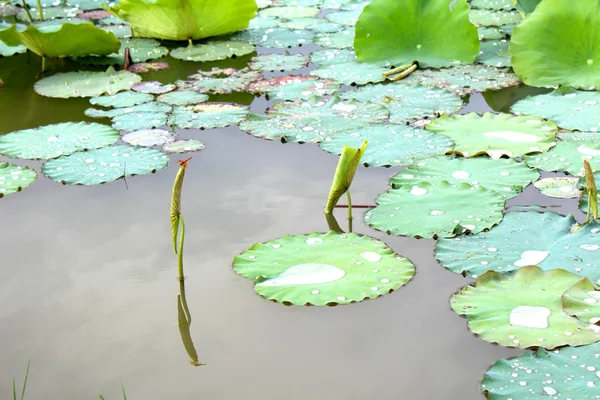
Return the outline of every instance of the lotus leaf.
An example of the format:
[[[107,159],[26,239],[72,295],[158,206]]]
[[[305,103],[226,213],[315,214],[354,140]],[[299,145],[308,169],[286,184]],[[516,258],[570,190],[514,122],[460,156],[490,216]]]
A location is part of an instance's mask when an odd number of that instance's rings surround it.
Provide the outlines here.
[[[233,259],[233,270],[240,275],[255,281],[254,290],[262,297],[288,305],[310,305],[321,306],[339,304],[348,304],[371,298],[376,298],[398,289],[404,285],[414,276],[415,268],[409,260],[397,255],[381,241],[352,233],[340,235],[330,232],[326,234],[314,233],[306,235],[287,236],[264,243],[258,243]]]
[[[104,107],[111,107],[115,108],[130,107],[140,104],[150,102],[155,98],[151,94],[141,93],[128,90],[113,95],[92,97],[89,102],[93,105],[98,105]]]
[[[555,198],[579,198],[582,193],[579,187],[579,178],[573,177],[558,177],[556,178],[544,178],[534,182],[534,186],[544,195]]]
[[[301,18],[314,17],[319,14],[320,10],[318,9],[320,8],[308,7],[284,6],[282,7],[273,7],[262,10],[259,13],[260,16],[265,17],[274,17],[284,19],[292,19]]]
[[[104,147],[113,144],[119,140],[119,133],[108,126],[96,123],[86,123],[82,122],[76,123],[68,122],[53,125],[49,125],[34,129],[28,129],[0,135],[0,153],[12,158],[31,159],[48,159],[70,154],[77,151]]]
[[[342,49],[347,48],[349,49],[353,48],[354,39],[355,35],[355,31],[354,27],[348,27],[335,33],[317,33],[314,38],[314,43],[322,47],[327,48],[333,48]]]
[[[210,41],[204,44],[192,45],[175,49],[171,51],[171,57],[187,61],[202,62],[222,60],[234,57],[242,56],[253,53],[255,51],[255,47],[250,44],[237,41]]]
[[[164,85],[158,81],[146,81],[144,82],[140,82],[135,84],[130,88],[134,91],[143,93],[158,94],[162,94],[170,92],[175,90],[178,88],[173,84],[168,84]]]
[[[179,41],[184,40],[198,40],[203,38],[231,33],[246,28],[258,9],[255,0],[158,0],[154,1],[136,0],[120,0],[118,4],[110,9],[113,14],[126,21],[131,27],[136,37],[144,37]]]
[[[478,278],[474,286],[467,286],[453,296],[450,301],[451,306],[455,312],[466,317],[471,331],[485,341],[518,348],[542,347],[550,349],[566,345],[575,346],[590,344],[600,340],[600,327],[579,320],[566,314],[563,310],[561,295],[579,281],[581,277],[561,269],[555,269],[545,272],[537,266],[526,266],[518,270],[514,276],[489,271]]]
[[[376,200],[377,206],[365,213],[364,219],[366,224],[373,228],[393,235],[423,238],[452,237],[466,230],[474,233],[478,233],[491,228],[502,220],[502,212],[504,205],[504,199],[496,192],[480,187],[474,187],[466,183],[454,185],[442,180],[434,185],[424,182],[409,186],[403,186],[397,189],[392,189],[380,195]]]
[[[498,159],[504,156],[514,158],[530,153],[546,151],[555,145],[555,135],[557,128],[554,123],[536,117],[516,116],[509,114],[502,114],[484,113],[481,117],[476,112],[462,115],[443,116],[433,121],[425,127],[428,130],[448,136],[455,142],[455,148],[451,151],[466,157],[474,157],[481,154],[487,154],[493,159]]]
[[[600,287],[594,284],[591,280],[586,278],[581,280],[563,294],[562,297],[564,311],[568,314],[575,317],[584,322],[596,324],[600,321],[600,303],[597,302],[600,298]],[[594,249],[596,250],[600,249],[600,244],[590,244],[586,247],[590,250]]]
[[[208,129],[225,127],[231,125],[236,125],[245,119],[249,111],[249,107],[231,103],[211,103],[207,102],[194,105],[182,106],[175,107],[173,111],[173,121],[176,126],[180,128],[185,128]]]
[[[45,21],[49,21],[57,19],[67,18],[71,18],[75,17],[82,12],[80,9],[73,7],[56,6],[58,7],[48,7],[43,9],[43,14]],[[29,9],[34,22],[39,22],[40,20],[39,13],[36,6]],[[22,21],[29,21],[29,17],[25,10],[18,11],[16,18]]]
[[[355,129],[344,130],[333,134],[324,138],[320,145],[322,149],[334,154],[341,154],[344,144],[355,148],[365,140],[369,140],[369,146],[362,158],[364,165],[380,167],[410,165],[418,159],[444,154],[452,148],[453,142],[448,138],[442,135],[432,134],[424,130],[403,125],[377,124]]]
[[[146,130],[141,130],[135,131],[125,134],[122,138],[123,142],[127,143],[133,146],[142,146],[144,147],[161,146],[165,144],[173,142],[175,139],[175,135],[171,132],[165,130],[159,129],[150,129]]]
[[[506,55],[508,48],[509,42],[506,40],[492,40],[488,41],[481,42],[481,49],[476,61],[488,65],[498,67],[510,67],[511,65],[510,57]]]
[[[128,113],[120,114],[112,118],[112,124],[113,128],[123,131],[133,131],[157,128],[166,125],[168,121],[168,115],[164,112],[130,112]]]
[[[513,4],[508,0],[472,0],[470,3],[471,7],[479,9],[498,10],[509,11],[515,8]]]
[[[355,26],[362,11],[362,9],[357,9],[353,10],[346,10],[330,13],[325,15],[325,19],[331,22],[336,23],[342,25],[351,26]]]
[[[489,27],[482,26],[478,27],[478,33],[480,41],[483,40],[497,40],[504,39],[507,35],[501,32],[499,28],[497,27]]]
[[[504,273],[511,273],[524,266],[537,265],[543,269],[561,268],[573,273],[596,280],[600,280],[600,252],[585,250],[600,239],[598,224],[593,221],[572,234],[571,228],[576,222],[573,216],[564,217],[552,212],[539,213],[534,211],[522,212],[506,212],[501,224],[488,232],[472,236],[464,236],[453,239],[443,239],[438,242],[435,254],[441,265],[453,272],[472,277],[480,276],[488,270],[492,270]]]
[[[353,62],[357,60],[356,55],[354,51],[350,49],[322,49],[311,53],[310,58],[311,63],[321,66],[331,65],[340,63]]]
[[[112,118],[123,115],[131,113],[150,112],[163,113],[167,113],[171,111],[171,106],[164,103],[158,102],[148,102],[137,105],[130,107],[120,108],[116,108],[109,110],[102,110],[91,108],[85,110],[84,114],[89,117],[94,118]]]
[[[494,160],[482,157],[470,158],[438,157],[424,159],[399,173],[390,179],[391,187],[396,188],[404,186],[411,186],[421,182],[426,182],[434,185],[444,180],[455,185],[466,182],[476,187],[480,186],[497,192],[505,199],[513,198],[530,183],[539,177],[539,173],[523,164],[510,159]]]
[[[326,22],[321,22],[311,25],[307,26],[306,29],[316,32],[321,33],[335,33],[340,31],[343,30],[343,26],[340,24],[324,21]]]
[[[200,141],[192,139],[188,140],[177,140],[173,142],[165,144],[162,149],[166,152],[170,154],[180,154],[199,151],[205,148],[204,144]]]
[[[597,132],[600,128],[600,92],[579,91],[575,90],[561,88],[551,93],[533,96],[527,98],[518,102],[512,107],[512,111],[517,114],[534,115],[538,115],[544,118],[552,120],[560,127],[566,129]]]
[[[195,104],[207,101],[208,97],[207,95],[187,90],[179,90],[163,94],[157,97],[157,101],[165,103],[172,106],[180,106],[184,105]]]
[[[316,23],[321,23],[322,19],[311,17],[305,18],[299,18],[288,20],[279,21],[277,25],[278,28],[286,29],[297,30],[307,29],[307,26],[312,25]]]
[[[512,3],[516,5],[517,9],[524,14],[528,14],[532,13],[540,2],[542,0],[511,0]]]
[[[587,213],[588,209],[588,195],[586,194],[582,194],[580,202],[579,207],[582,212]],[[595,174],[596,183],[600,181],[600,174]],[[598,198],[600,204],[600,195],[597,196]]]
[[[384,81],[385,78],[382,74],[390,69],[375,64],[367,63],[362,63],[354,61],[338,63],[322,66],[310,72],[310,75],[317,76],[326,79],[333,79],[341,84],[350,85],[364,85],[370,83],[376,83]]]
[[[35,180],[37,176],[35,171],[25,166],[21,166],[10,164],[6,162],[0,162],[0,198],[13,193],[18,192],[30,185]]]
[[[34,88],[37,93],[43,96],[61,98],[98,96],[104,94],[114,94],[120,91],[130,89],[135,83],[140,82],[142,78],[138,75],[127,71],[120,71],[116,72],[111,68],[106,72],[94,72],[84,71],[60,73],[44,78],[35,83]]]
[[[98,21],[100,25],[120,25],[125,24],[125,21],[113,15],[111,15],[111,16],[104,18],[99,21]]]
[[[166,69],[171,68],[169,64],[165,62],[144,62],[142,63],[136,63],[129,66],[127,70],[131,72],[138,73],[146,73],[150,71],[157,71]]]
[[[66,0],[65,4],[72,7],[75,7],[82,10],[96,10],[101,8],[109,2],[105,0]]]
[[[21,54],[26,52],[27,48],[23,45],[9,46],[0,40],[0,56],[7,57],[17,54]],[[2,34],[0,31],[0,36],[2,36]]]
[[[502,11],[490,10],[472,9],[469,13],[469,18],[475,25],[482,26],[500,26],[510,24],[517,24],[521,22],[522,18],[518,11]]]
[[[132,61],[136,63],[159,58],[167,55],[169,51],[166,47],[160,46],[160,42],[150,39],[132,38],[134,39],[125,39],[121,40],[121,46],[118,52],[102,57],[83,57],[76,60],[84,64],[99,65],[108,65],[123,64],[125,55],[125,49],[129,48]]]
[[[84,12],[78,15],[77,18],[81,19],[94,20],[100,20],[111,16],[111,14],[105,10],[93,9],[92,10]],[[103,2],[105,6],[105,4],[107,3]],[[98,8],[100,7],[95,7]]]
[[[301,54],[278,54],[274,53],[264,55],[256,56],[251,59],[249,65],[250,69],[264,72],[269,71],[273,72],[276,71],[288,71],[300,69],[308,66],[308,56]]]
[[[210,71],[200,71],[196,74],[189,76],[188,81],[182,82],[178,82],[180,88],[205,93],[224,94],[239,91],[245,91],[247,86],[252,83],[261,79],[261,74],[256,71],[252,71],[248,68],[237,70],[231,68],[223,69],[214,68]]]
[[[406,0],[402,1],[390,0],[373,0],[363,11],[356,25],[356,34],[354,45],[359,61],[375,63],[386,61],[397,66],[418,61],[420,67],[432,67],[437,68],[462,63],[472,63],[479,52],[479,41],[476,27],[469,21],[468,6],[466,0]]]
[[[169,161],[169,157],[163,152],[155,149],[144,147],[134,147],[126,145],[118,145],[92,150],[85,152],[78,152],[47,161],[42,168],[42,173],[52,180],[66,184],[94,185],[113,181],[125,176],[129,176],[153,173],[165,167]]]
[[[231,39],[244,42],[248,42],[258,46],[273,48],[286,48],[299,46],[313,42],[314,32],[306,30],[294,30],[278,28],[269,28],[265,29],[256,29],[246,30],[236,34]]]
[[[107,32],[111,32],[118,38],[128,38],[132,37],[132,32],[130,27],[126,25],[122,25],[120,24],[118,25],[114,25],[102,26],[101,29]]]
[[[600,31],[592,28],[600,24],[600,8],[597,0],[581,0],[574,2],[567,0],[549,0],[540,3],[532,14],[516,27],[511,40],[510,49],[514,71],[527,85],[553,87],[557,85],[588,89],[600,88]]]
[[[351,100],[341,100],[337,95],[330,98],[322,97],[313,97],[306,101],[301,101],[278,103],[268,110],[266,116],[251,114],[247,121],[241,122],[240,129],[255,136],[270,140],[279,139],[288,142],[319,142],[326,136],[342,130],[360,128],[370,124],[380,123],[388,119],[389,113],[385,107],[371,103],[362,103]]]
[[[261,29],[265,29],[278,27],[280,20],[276,18],[270,17],[262,17],[258,15],[250,21],[248,28],[250,30]]]
[[[340,88],[340,84],[332,80],[312,78],[307,76],[289,75],[256,82],[249,85],[247,90],[262,93],[267,93],[269,99],[284,100],[288,100],[292,101],[302,99],[307,99],[313,96],[321,96],[333,94]]]

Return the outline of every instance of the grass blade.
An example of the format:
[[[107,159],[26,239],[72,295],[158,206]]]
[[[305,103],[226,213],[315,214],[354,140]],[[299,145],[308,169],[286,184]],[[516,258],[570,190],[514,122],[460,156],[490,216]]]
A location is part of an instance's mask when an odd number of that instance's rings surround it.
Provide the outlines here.
[[[22,389],[21,398],[21,400],[25,399],[24,398],[24,395],[26,388],[28,377],[30,365],[30,361],[32,361],[29,359],[26,370],[26,372]]]
[[[127,400],[127,398],[123,383],[121,380],[121,387],[124,400]]]

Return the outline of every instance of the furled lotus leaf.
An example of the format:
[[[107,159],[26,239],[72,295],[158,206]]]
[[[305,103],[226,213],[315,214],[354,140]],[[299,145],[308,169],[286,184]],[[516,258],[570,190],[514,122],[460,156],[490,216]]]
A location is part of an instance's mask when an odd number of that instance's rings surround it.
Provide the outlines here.
[[[504,40],[491,40],[482,42],[481,45],[480,53],[475,61],[488,65],[496,67],[510,67],[511,63],[510,58],[507,53],[509,41],[502,39]]]
[[[187,61],[202,62],[221,60],[224,60],[233,57],[237,57],[253,53],[255,50],[255,46],[250,44],[237,41],[209,41],[207,43],[178,48],[171,51],[171,57]]]
[[[306,101],[301,101],[277,103],[267,111],[266,116],[251,114],[247,121],[241,122],[240,129],[255,136],[270,140],[279,139],[288,142],[319,142],[326,136],[342,130],[360,128],[370,124],[380,123],[386,120],[389,114],[386,108],[378,104],[357,102],[353,100],[341,100],[337,95],[330,98],[322,97],[313,97]]]
[[[390,179],[391,187],[396,188],[404,186],[411,186],[420,182],[426,182],[434,185],[444,180],[455,185],[466,182],[476,187],[480,186],[497,192],[505,199],[513,198],[519,193],[530,183],[539,177],[539,173],[523,164],[510,159],[492,160],[484,157],[470,158],[458,158],[448,156],[424,159],[399,173]]]
[[[129,48],[132,61],[135,63],[143,62],[148,60],[160,58],[167,55],[170,51],[165,47],[161,46],[159,41],[151,39],[134,38],[132,39],[125,39],[121,40],[121,45],[119,51],[109,55],[101,57],[96,57],[90,56],[77,59],[77,61],[83,64],[100,65],[108,65],[123,64],[125,55],[125,49]]]
[[[317,33],[314,39],[314,43],[322,47],[327,48],[346,49],[344,48],[352,49],[354,44],[355,31],[354,27],[347,27],[347,28],[334,33]]]
[[[179,90],[163,94],[157,97],[157,101],[165,103],[174,106],[180,106],[184,105],[195,104],[207,101],[209,97],[207,95],[187,90]]]
[[[356,25],[356,33],[354,45],[359,61],[375,63],[386,61],[397,66],[408,64],[418,61],[420,67],[432,67],[436,68],[454,65],[458,63],[472,63],[479,52],[479,43],[477,29],[469,20],[469,6],[465,0],[406,0],[402,1],[392,0],[373,0],[363,11]]]
[[[199,104],[175,107],[173,111],[173,121],[176,126],[180,128],[185,128],[208,129],[225,127],[231,125],[236,125],[245,119],[248,114],[249,107],[232,103],[212,103],[207,102]]]
[[[544,178],[534,182],[534,186],[544,195],[555,198],[579,198],[582,194],[579,183],[579,178],[575,177],[557,177],[555,178]]]
[[[180,154],[199,151],[204,149],[205,145],[199,140],[190,139],[188,140],[177,140],[173,142],[165,144],[162,149],[166,152],[170,154]]]
[[[487,154],[493,159],[498,159],[505,155],[511,158],[522,156],[529,153],[544,152],[556,145],[555,138],[557,127],[550,121],[546,121],[539,117],[514,116],[510,114],[501,114],[485,113],[481,116],[475,113],[462,115],[443,116],[433,121],[425,127],[428,130],[448,136],[456,143],[452,152],[467,157],[474,157],[481,154]]]
[[[170,92],[175,90],[178,88],[173,84],[168,84],[164,85],[158,81],[145,81],[134,84],[131,88],[132,90],[137,92],[155,94],[162,94]]]
[[[553,87],[560,85],[594,90],[600,87],[600,31],[592,27],[600,25],[600,8],[597,0],[582,0],[574,2],[569,0],[548,0],[540,3],[532,14],[515,28],[510,45],[510,52],[515,72],[527,85]]]
[[[178,82],[178,86],[182,89],[196,91],[202,93],[224,94],[239,91],[245,91],[247,86],[254,82],[258,81],[263,76],[257,71],[251,71],[248,67],[241,70],[236,70],[232,68],[221,69],[214,68],[210,71],[199,71],[195,74],[190,76],[187,81],[182,81]]]
[[[279,54],[273,53],[253,57],[248,65],[250,69],[264,72],[271,71],[271,72],[278,71],[288,71],[300,69],[308,66],[308,56],[301,54]]]
[[[566,88],[562,88],[548,94],[532,96],[520,101],[513,105],[512,110],[515,114],[537,115],[553,121],[560,127],[566,129],[597,132],[600,128],[600,92],[586,91],[579,91]]]
[[[563,310],[561,295],[579,281],[581,277],[562,269],[555,269],[545,272],[537,266],[526,266],[518,270],[514,276],[488,271],[477,279],[475,286],[467,286],[451,297],[450,304],[454,311],[468,319],[468,326],[471,331],[485,341],[518,348],[542,347],[550,349],[565,345],[576,346],[590,344],[600,340],[600,327],[579,320],[566,314]]]
[[[503,400],[509,398],[535,400],[564,399],[592,399],[600,397],[600,386],[592,383],[597,382],[599,370],[598,361],[600,354],[600,344],[595,343],[584,347],[563,347],[557,350],[549,351],[541,348],[534,352],[527,352],[515,358],[498,360],[486,373],[481,383],[481,388],[487,400]]]
[[[421,86],[410,86],[394,84],[389,84],[385,85],[370,85],[362,87],[354,91],[349,90],[339,95],[343,98],[361,101],[369,101],[386,106],[390,112],[390,122],[397,123],[404,123],[408,121],[425,118],[432,118],[439,114],[444,113],[451,114],[462,108],[463,102],[461,98],[451,93],[445,92],[436,88],[428,88]]]
[[[164,152],[155,149],[144,147],[134,147],[126,145],[118,145],[92,150],[85,152],[78,152],[47,161],[42,168],[42,173],[52,180],[66,184],[94,185],[113,181],[123,177],[152,173],[163,168],[168,164],[169,158]]]
[[[263,17],[274,17],[284,19],[291,19],[311,17],[318,15],[320,11],[319,8],[313,7],[282,6],[284,7],[272,7],[264,9],[259,12],[259,15]]]
[[[113,95],[92,97],[89,102],[93,105],[98,105],[104,107],[111,107],[115,108],[130,107],[144,103],[150,102],[155,98],[151,94],[141,93],[128,90]]]
[[[166,125],[168,121],[168,114],[165,112],[145,112],[131,112],[118,115],[112,118],[112,124],[113,128],[123,131],[133,131],[157,128]]]
[[[582,212],[587,213],[588,211],[588,200],[589,196],[588,195],[584,193],[581,197],[579,207]],[[600,182],[600,174],[596,172],[595,176],[595,180],[596,182]],[[598,199],[598,203],[600,203],[600,195],[597,195]]]
[[[586,323],[597,324],[600,320],[600,287],[594,284],[591,280],[586,278],[581,280],[563,294],[562,297],[564,311],[568,314]],[[587,245],[588,251],[598,251],[600,248],[600,244],[596,243]]]
[[[119,133],[108,126],[96,123],[80,122],[76,123],[68,122],[53,125],[49,125],[33,129],[28,129],[0,135],[0,153],[12,158],[31,159],[48,159],[70,154],[78,151],[99,148],[111,145],[119,140]]]
[[[500,11],[492,10],[472,9],[469,13],[470,20],[477,26],[500,26],[510,24],[517,24],[521,22],[522,18],[518,11]]]
[[[361,160],[367,166],[395,166],[410,165],[418,159],[444,154],[452,148],[453,142],[443,135],[433,134],[418,128],[414,128],[406,125],[377,124],[355,129],[344,130],[333,134],[324,138],[320,145],[322,149],[334,154],[341,154],[344,146],[358,147],[363,141],[368,140],[369,146]]]
[[[425,182],[389,190],[378,197],[376,207],[366,212],[364,218],[366,224],[373,228],[393,235],[426,238],[451,237],[466,230],[477,233],[491,228],[502,220],[503,216],[504,199],[496,192],[482,187],[474,187],[466,183],[454,185],[442,180],[434,185]]]
[[[367,63],[363,63],[355,61],[346,62],[331,64],[322,66],[310,72],[311,75],[326,79],[333,79],[341,84],[350,85],[364,85],[370,83],[376,83],[384,81],[385,78],[382,74],[390,69],[375,64]]]
[[[513,4],[508,0],[472,0],[470,3],[472,8],[483,9],[494,10],[509,11],[515,8]]]
[[[121,0],[118,4],[110,9],[113,14],[126,21],[131,27],[136,37],[144,37],[171,40],[196,40],[208,37],[228,34],[246,28],[249,22],[255,15],[257,8],[255,0],[158,0],[154,1],[136,0]]]
[[[506,212],[501,224],[488,232],[470,236],[462,236],[455,239],[443,239],[438,242],[435,254],[441,265],[453,272],[472,277],[480,276],[488,270],[492,270],[504,273],[511,273],[524,266],[536,265],[545,270],[560,268],[582,276],[588,276],[595,280],[600,279],[600,252],[585,250],[590,244],[599,243],[600,235],[600,225],[594,222],[588,224],[572,234],[570,229],[576,222],[573,216],[564,217],[552,212],[539,213],[534,211],[522,212]]]
[[[13,193],[18,192],[30,185],[35,180],[37,176],[35,171],[25,166],[21,166],[10,164],[6,162],[0,162],[0,198]]]
[[[84,71],[60,73],[44,78],[35,83],[34,88],[37,93],[43,96],[61,98],[98,96],[104,94],[114,94],[120,91],[130,89],[135,83],[140,82],[142,78],[138,75],[127,71],[120,71],[116,72],[111,68],[105,72],[96,72]]]
[[[257,46],[273,48],[286,48],[300,46],[306,44],[311,43],[314,36],[314,32],[306,30],[294,30],[278,28],[270,28],[266,29],[251,29],[240,32],[233,36],[232,39],[244,42],[248,42]]]
[[[269,99],[280,100],[288,100],[292,101],[302,99],[307,99],[313,96],[321,96],[333,94],[340,88],[340,84],[332,80],[328,80],[308,77],[310,76],[291,75],[287,76],[279,77],[263,80],[250,84],[247,89],[248,91],[262,93],[267,93]]]
[[[348,304],[382,296],[400,288],[414,276],[415,268],[409,260],[396,254],[382,242],[373,238],[352,233],[340,235],[330,232],[326,234],[314,233],[306,235],[287,236],[264,243],[258,243],[234,258],[233,267],[235,272],[255,282],[254,289],[261,297],[288,305],[310,305],[321,306],[339,304]]]
[[[356,55],[354,51],[350,49],[322,49],[311,53],[310,58],[311,63],[321,66],[331,65],[339,63],[343,63],[356,61]]]
[[[171,132],[165,130],[159,129],[148,129],[146,130],[141,130],[130,132],[126,134],[122,137],[123,142],[127,143],[133,146],[141,146],[145,147],[160,146],[173,142],[175,139],[175,135]]]
[[[127,114],[131,113],[150,112],[163,113],[167,113],[171,111],[171,107],[167,104],[160,102],[154,102],[150,102],[144,103],[130,107],[119,108],[115,108],[108,110],[101,110],[93,108],[86,109],[84,113],[87,116],[93,118],[113,118],[118,116]]]

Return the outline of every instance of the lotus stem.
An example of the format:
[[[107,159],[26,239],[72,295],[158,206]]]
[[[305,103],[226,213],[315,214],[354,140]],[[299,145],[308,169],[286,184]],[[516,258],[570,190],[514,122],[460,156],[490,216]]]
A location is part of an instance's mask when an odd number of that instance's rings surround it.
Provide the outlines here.
[[[416,70],[418,65],[415,63],[403,72],[401,73],[397,76],[391,79],[393,81],[398,81],[406,77]]]
[[[191,47],[192,43],[192,39],[190,37],[188,40],[188,43]]]
[[[41,2],[41,0],[36,0],[37,4],[39,17],[41,21],[44,21],[43,12]]]
[[[393,69],[389,71],[383,72],[382,75],[386,77],[400,73],[409,68],[414,64],[406,64],[408,65],[403,65],[399,67]]]
[[[374,208],[377,206],[373,205],[352,205],[352,207],[357,208],[365,208],[367,209]],[[349,205],[337,204],[336,203],[335,208],[347,208],[348,206]]]
[[[183,263],[183,247],[184,243],[185,229],[184,220],[181,214],[179,215],[180,227],[179,245],[178,252],[178,268],[179,280],[182,281],[186,278],[184,278]]]
[[[44,56],[42,56],[42,72],[45,72],[46,70],[46,57]]]
[[[33,18],[29,10],[29,8],[26,3],[25,0],[22,0],[22,4],[24,9],[25,10],[31,24],[33,22]]]
[[[352,208],[351,195],[349,190],[346,191],[347,196],[348,208],[348,214],[349,228],[349,232],[352,232],[352,218],[353,220],[352,213]]]

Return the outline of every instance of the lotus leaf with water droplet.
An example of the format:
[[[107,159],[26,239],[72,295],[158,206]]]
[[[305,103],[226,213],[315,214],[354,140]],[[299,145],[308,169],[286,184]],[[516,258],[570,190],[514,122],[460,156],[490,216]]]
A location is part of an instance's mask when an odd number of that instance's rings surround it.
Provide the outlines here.
[[[580,198],[582,193],[579,183],[580,179],[577,177],[558,177],[556,178],[544,178],[534,182],[534,186],[544,195],[555,198]]]
[[[510,24],[516,24],[521,23],[522,17],[518,11],[505,10],[473,9],[469,12],[469,19],[477,26],[500,26]]]
[[[202,62],[224,60],[229,58],[242,56],[253,53],[255,51],[255,47],[250,44],[237,41],[209,41],[209,42],[201,44],[178,48],[171,51],[171,57],[187,61]]]
[[[92,72],[86,71],[59,73],[42,79],[35,83],[34,88],[37,93],[43,96],[61,98],[98,96],[104,94],[114,94],[120,91],[129,89],[136,83],[142,80],[140,76],[127,71],[116,71],[111,67],[105,72]]]
[[[0,162],[0,198],[13,193],[18,192],[30,185],[35,180],[37,176],[35,171],[25,166],[20,166],[4,162]]]
[[[257,71],[253,71],[248,68],[238,70],[231,68],[220,69],[215,67],[209,71],[199,71],[196,74],[190,75],[186,81],[177,81],[178,88],[195,91],[202,93],[221,94],[244,91],[251,84],[260,80],[263,76]]]
[[[192,152],[196,152],[204,149],[205,145],[201,141],[193,139],[189,139],[185,140],[177,140],[173,142],[165,144],[162,148],[162,150],[170,154],[180,154]]]
[[[141,146],[145,147],[160,146],[173,142],[175,139],[174,133],[161,129],[147,129],[143,130],[140,130],[127,133],[122,137],[122,141],[133,146]]]
[[[247,91],[258,93],[266,93],[269,99],[276,100],[287,100],[291,101],[303,99],[308,99],[313,96],[319,96],[330,95],[334,93],[340,88],[340,84],[330,79],[325,79],[313,78],[308,76],[292,75],[267,79],[252,83],[247,87]]]
[[[143,93],[127,90],[113,95],[92,97],[89,102],[93,105],[98,105],[104,107],[111,107],[115,108],[130,107],[140,104],[152,101],[155,97],[150,94]]]
[[[180,128],[211,129],[225,127],[231,125],[237,125],[245,119],[249,111],[249,107],[233,103],[216,103],[206,102],[201,104],[174,107],[172,119],[172,123]]]
[[[274,53],[270,54],[266,54],[253,57],[248,65],[250,69],[264,72],[289,71],[303,68],[308,66],[308,56],[301,54],[279,54]]]
[[[119,51],[103,57],[91,57],[93,56],[79,58],[75,60],[83,64],[98,65],[119,65],[123,64],[125,56],[125,49],[129,48],[131,58],[133,63],[138,63],[153,59],[157,59],[165,56],[170,52],[167,48],[160,45],[160,42],[152,39],[134,38],[130,39],[122,39]]]
[[[311,43],[314,37],[314,32],[306,30],[297,30],[277,28],[270,28],[266,29],[249,29],[238,33],[232,36],[232,40],[248,42],[257,46],[273,48],[286,48],[295,47]]]

